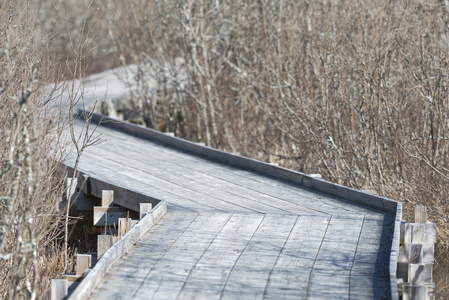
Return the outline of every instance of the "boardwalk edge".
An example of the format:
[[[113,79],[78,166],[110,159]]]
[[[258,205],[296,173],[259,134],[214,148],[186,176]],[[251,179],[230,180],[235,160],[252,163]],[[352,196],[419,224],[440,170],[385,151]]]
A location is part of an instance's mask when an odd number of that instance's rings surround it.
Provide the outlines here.
[[[100,283],[107,272],[119,258],[123,256],[132,246],[146,234],[148,230],[160,220],[167,213],[167,205],[165,201],[159,201],[147,215],[141,220],[125,235],[116,243],[112,247],[108,249],[95,266],[87,275],[73,292],[67,299],[72,300],[76,300],[87,299],[99,283]],[[110,186],[115,190],[120,190],[124,188],[104,182],[92,177],[88,177],[84,174],[79,174],[78,178],[82,177],[86,178],[85,183],[81,182],[78,187],[84,192],[94,195],[96,195],[95,190],[100,189],[104,186]],[[151,203],[154,199],[150,198],[143,202]],[[136,194],[136,192],[129,190],[125,190],[128,194],[132,193]],[[140,195],[140,200],[147,197],[144,195]],[[74,171],[68,165],[69,173]],[[97,185],[101,187],[96,189]],[[126,198],[126,193],[124,195]]]

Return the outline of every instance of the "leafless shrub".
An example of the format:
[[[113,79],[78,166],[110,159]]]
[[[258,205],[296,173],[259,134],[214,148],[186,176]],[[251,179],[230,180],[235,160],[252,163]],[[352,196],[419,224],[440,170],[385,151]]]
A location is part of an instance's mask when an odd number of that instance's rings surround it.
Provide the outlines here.
[[[64,130],[69,127],[73,130],[73,118],[70,113],[74,110],[60,110],[57,101],[63,89],[68,86],[56,84],[52,89],[47,83],[61,80],[53,75],[48,40],[54,37],[39,31],[35,7],[27,1],[10,1],[0,7],[0,71],[0,122],[2,130],[0,137],[0,202],[0,292],[3,299],[22,299],[49,298],[49,279],[59,277],[66,271],[73,267],[73,250],[62,246],[61,237],[67,231],[68,221],[64,216],[61,201],[65,187],[62,172],[62,163],[66,156],[67,146],[62,138]],[[85,57],[84,49],[89,49],[84,38],[77,49],[73,48],[76,71],[72,75],[80,74],[84,69],[82,62]],[[87,145],[81,142],[76,144],[77,150],[84,149]],[[77,100],[72,96],[69,106],[73,108]],[[36,39],[38,32],[40,39]],[[47,38],[47,44],[43,41]]]
[[[404,201],[406,217],[410,219],[412,206],[422,204],[428,207],[431,221],[438,223],[437,272],[447,269],[449,239],[447,207],[448,183],[448,100],[448,11],[443,2],[402,1],[271,1],[267,0],[249,1],[141,1],[130,1],[120,11],[121,26],[110,26],[110,33],[123,62],[137,62],[150,67],[141,69],[140,79],[149,73],[156,79],[156,91],[144,86],[133,96],[147,126],[174,131],[179,135],[217,147],[273,162],[308,173],[320,173],[329,180],[356,188],[371,189],[381,195]],[[185,74],[187,83],[165,88],[166,76],[154,71],[166,65],[180,67]],[[181,65],[174,63],[180,57]]]
[[[41,81],[46,80],[44,71],[39,73],[37,67],[41,64],[32,40],[33,29],[26,21],[30,16],[28,11],[11,1],[9,5],[5,5],[0,9],[2,42],[0,50],[0,65],[2,72],[0,80],[0,121],[2,129],[1,133],[0,160],[1,166],[0,179],[1,201],[0,213],[2,217],[0,223],[0,251],[1,293],[7,299],[38,298],[38,292],[45,292],[46,286],[43,280],[40,258],[45,257],[47,249],[46,244],[50,243],[52,238],[49,234],[58,222],[57,207],[61,198],[61,180],[59,174],[62,158],[56,146],[58,123],[52,116],[54,111],[42,104],[49,95],[45,95]]]

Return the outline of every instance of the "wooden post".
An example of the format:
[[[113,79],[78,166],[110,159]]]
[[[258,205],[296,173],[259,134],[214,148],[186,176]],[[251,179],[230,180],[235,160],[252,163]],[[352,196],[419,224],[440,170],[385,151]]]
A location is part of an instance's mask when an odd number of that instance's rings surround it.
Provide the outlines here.
[[[118,240],[118,237],[116,236],[105,234],[101,234],[97,236],[97,260],[99,260],[104,253]]]
[[[83,275],[86,270],[86,269],[91,268],[92,259],[91,255],[87,254],[77,254],[76,265],[76,275],[79,276]]]
[[[150,203],[140,203],[140,209],[139,213],[140,219],[141,220],[150,212],[152,208],[152,204]]]
[[[114,191],[112,190],[102,190],[101,206],[104,207],[108,207],[112,205],[113,204],[114,196]]]
[[[425,206],[418,206],[414,207],[414,215],[415,223],[426,223],[426,215],[427,211]]]
[[[434,245],[436,242],[436,224],[427,222],[426,211],[426,207],[422,206],[418,206],[414,208],[414,219],[415,223],[410,223],[402,222],[400,228],[400,246],[398,255],[397,276],[400,280],[397,283],[401,285],[398,290],[402,291],[403,300],[410,299],[433,299],[434,295],[434,285],[432,282],[432,274],[434,258]]]
[[[68,283],[67,279],[52,279],[51,282],[51,300],[61,300],[65,298],[68,294]]]

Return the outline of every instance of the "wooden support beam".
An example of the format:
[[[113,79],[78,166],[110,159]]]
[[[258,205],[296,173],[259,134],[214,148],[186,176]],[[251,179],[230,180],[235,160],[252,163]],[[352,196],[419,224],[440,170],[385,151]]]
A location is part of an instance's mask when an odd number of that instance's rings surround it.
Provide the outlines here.
[[[428,298],[426,299],[433,300],[435,299],[435,284],[428,284],[426,285],[427,287],[427,292]]]
[[[115,224],[118,225],[118,219],[121,218],[126,218],[128,214],[129,209],[121,207],[112,207],[94,206],[94,210],[93,225],[96,226],[107,226]]]
[[[414,218],[415,223],[426,223],[427,219],[426,221],[427,210],[425,206],[415,206],[414,209]]]
[[[86,214],[85,212],[88,211],[92,212],[93,211],[93,207],[96,205],[98,206],[99,204],[96,197],[91,196],[83,193],[80,193],[77,197],[76,202],[76,206],[78,211],[84,211],[84,212],[84,216]]]
[[[402,222],[400,229],[401,232],[400,241],[401,244],[410,243],[423,243],[427,244],[436,243],[436,223],[408,223]]]
[[[432,274],[433,264],[410,264],[409,267],[408,282],[413,285],[423,285],[427,283],[432,283]]]
[[[71,273],[64,275],[64,279],[66,279],[68,281],[69,287],[72,283],[81,281],[81,280],[85,277],[81,275],[81,276]]]
[[[61,300],[65,298],[68,294],[68,283],[67,279],[52,279],[51,282],[51,300]]]
[[[81,276],[88,268],[91,268],[92,258],[93,257],[89,254],[77,254],[76,265],[76,274],[77,276]]]
[[[434,244],[412,243],[406,243],[408,244],[401,245],[399,249],[398,262],[419,263],[432,264],[434,259]]]
[[[113,204],[114,196],[114,191],[112,190],[102,190],[102,199],[101,197],[102,202],[101,206],[106,207],[108,207],[112,205]]]
[[[144,218],[151,210],[152,208],[152,204],[150,203],[140,203],[140,209],[139,214],[140,220]]]

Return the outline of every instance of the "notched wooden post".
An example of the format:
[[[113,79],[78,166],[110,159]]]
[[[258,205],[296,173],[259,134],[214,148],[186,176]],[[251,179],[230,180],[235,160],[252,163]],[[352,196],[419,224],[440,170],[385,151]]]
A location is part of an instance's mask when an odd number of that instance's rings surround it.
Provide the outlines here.
[[[118,219],[126,217],[128,213],[128,209],[121,207],[113,207],[114,197],[114,190],[102,190],[101,205],[103,206],[94,206],[93,223],[94,226],[103,226],[106,233],[108,226],[115,224],[116,225],[120,224]],[[97,259],[100,259],[104,254],[118,239],[118,237],[110,234],[101,234],[97,236]]]
[[[141,221],[149,212],[150,212],[152,208],[152,204],[150,203],[140,203],[140,208],[139,215]]]
[[[407,223],[403,221],[400,228],[400,245],[398,257],[397,277],[403,280],[403,282],[398,290],[402,291],[403,300],[410,299],[433,299],[435,287],[432,281],[432,274],[434,259],[434,245],[436,242],[436,224],[427,222],[426,207],[422,206],[418,206],[414,208],[414,223]]]
[[[112,206],[114,199],[114,190],[102,190],[102,196],[101,200],[102,206],[94,206],[93,223],[94,226],[106,226],[115,224],[118,225],[118,219],[123,218],[127,216],[128,209],[121,207],[116,207]]]

